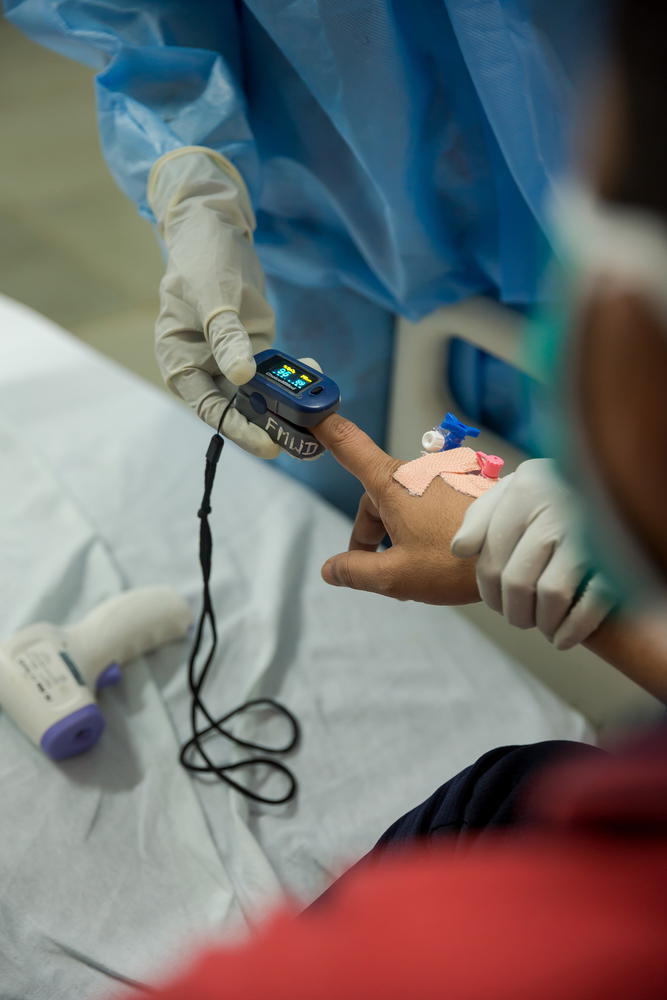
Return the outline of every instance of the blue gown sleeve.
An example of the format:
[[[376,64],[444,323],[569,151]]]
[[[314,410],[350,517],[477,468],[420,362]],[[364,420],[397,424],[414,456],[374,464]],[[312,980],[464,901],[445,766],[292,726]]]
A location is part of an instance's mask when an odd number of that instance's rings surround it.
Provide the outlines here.
[[[185,145],[203,145],[216,149],[234,163],[248,184],[253,202],[258,199],[259,167],[255,141],[247,118],[245,97],[242,86],[243,64],[237,9],[233,0],[142,0],[141,6],[130,0],[106,0],[101,4],[88,0],[3,0],[6,17],[36,42],[99,70],[95,82],[101,145],[105,159],[119,187],[137,204],[141,215],[154,222],[146,197],[146,186],[151,166],[161,155]]]
[[[602,0],[445,0],[452,26],[488,122],[505,163],[532,213],[545,231],[550,230],[551,192],[567,175],[572,159],[573,126],[578,118],[578,94],[586,73],[605,38],[604,24],[609,5]]]

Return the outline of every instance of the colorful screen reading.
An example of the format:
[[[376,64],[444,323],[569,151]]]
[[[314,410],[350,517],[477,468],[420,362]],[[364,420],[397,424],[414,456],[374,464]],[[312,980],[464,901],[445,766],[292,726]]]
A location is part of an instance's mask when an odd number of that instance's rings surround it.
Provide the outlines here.
[[[319,381],[315,376],[307,372],[295,364],[282,359],[276,358],[275,362],[268,367],[263,369],[262,374],[274,379],[286,388],[295,393],[299,393]]]

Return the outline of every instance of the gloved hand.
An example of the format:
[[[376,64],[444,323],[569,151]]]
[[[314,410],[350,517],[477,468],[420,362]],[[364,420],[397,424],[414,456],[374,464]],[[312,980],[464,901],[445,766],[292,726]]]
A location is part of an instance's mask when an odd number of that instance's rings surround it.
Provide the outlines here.
[[[166,385],[189,404],[205,422],[217,429],[222,414],[235,389],[255,376],[256,367],[253,355],[271,346],[275,331],[275,316],[264,295],[264,275],[254,247],[252,235],[256,224],[245,182],[231,163],[214,151],[200,147],[185,147],[166,154],[154,164],[149,178],[148,200],[168,250],[167,270],[160,287],[161,308],[156,326],[156,358]],[[263,458],[275,458],[280,450],[267,433],[232,408],[224,419],[223,433],[245,450]]]
[[[574,495],[556,473],[549,459],[533,459],[522,463],[515,473],[503,478],[497,486],[482,495],[467,510],[461,527],[452,541],[452,552],[463,559],[478,555],[476,570],[480,596],[491,608],[505,615],[509,623],[525,630],[536,626],[561,651],[583,641],[597,629],[612,607],[611,595],[601,575],[596,573],[587,580],[582,593],[577,594],[589,571],[575,540],[577,512]]]

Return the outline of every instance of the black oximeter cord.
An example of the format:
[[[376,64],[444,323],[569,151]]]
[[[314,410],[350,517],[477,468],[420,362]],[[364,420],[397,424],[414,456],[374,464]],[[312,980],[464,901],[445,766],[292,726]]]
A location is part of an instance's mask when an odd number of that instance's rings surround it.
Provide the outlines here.
[[[202,699],[201,692],[217,647],[217,635],[216,620],[209,587],[212,559],[212,538],[208,517],[211,512],[210,500],[218,462],[224,446],[224,440],[220,433],[224,418],[236,400],[235,395],[223,411],[216,433],[211,440],[206,455],[205,484],[202,502],[198,515],[200,519],[200,543],[199,552],[203,581],[203,605],[188,666],[188,683],[192,697],[191,710],[192,737],[181,747],[180,762],[189,772],[213,774],[240,793],[257,802],[272,805],[283,804],[295,797],[298,787],[296,778],[289,768],[273,756],[250,757],[230,764],[218,765],[211,760],[204,747],[204,740],[215,732],[238,746],[264,754],[285,754],[294,749],[301,735],[298,720],[284,705],[269,697],[250,700],[216,720],[210,713]],[[277,747],[244,740],[234,735],[224,724],[248,711],[263,706],[287,718],[292,736],[285,745]],[[282,797],[274,798],[262,795],[235,780],[229,774],[247,768],[253,768],[259,765],[283,774],[288,782],[288,790]],[[205,625],[208,619],[211,632],[211,647],[201,670],[197,673],[196,662],[202,642]],[[198,764],[189,759],[190,752],[197,753],[204,763]],[[202,713],[208,724],[198,729],[198,713]]]

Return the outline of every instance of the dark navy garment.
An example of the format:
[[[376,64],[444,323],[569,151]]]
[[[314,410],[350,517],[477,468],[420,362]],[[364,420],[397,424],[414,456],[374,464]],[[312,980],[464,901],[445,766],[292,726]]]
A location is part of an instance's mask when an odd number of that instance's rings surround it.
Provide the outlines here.
[[[573,760],[588,761],[596,757],[609,757],[606,752],[587,744],[555,740],[493,749],[439,787],[430,797],[397,820],[380,838],[372,851],[353,866],[311,905],[316,908],[336,892],[341,882],[345,882],[367,864],[387,852],[410,852],[415,844],[455,838],[464,844],[472,834],[477,840],[488,832],[523,824],[522,809],[527,791],[541,770],[548,766]]]
[[[488,752],[443,785],[424,802],[407,813],[394,823],[382,836],[373,851],[377,852],[419,840],[433,840],[445,836],[460,836],[473,830],[477,836],[483,831],[522,823],[521,808],[526,789],[540,769],[548,765],[575,758],[585,760],[605,753],[595,747],[569,741],[545,741],[533,744],[501,747]]]

